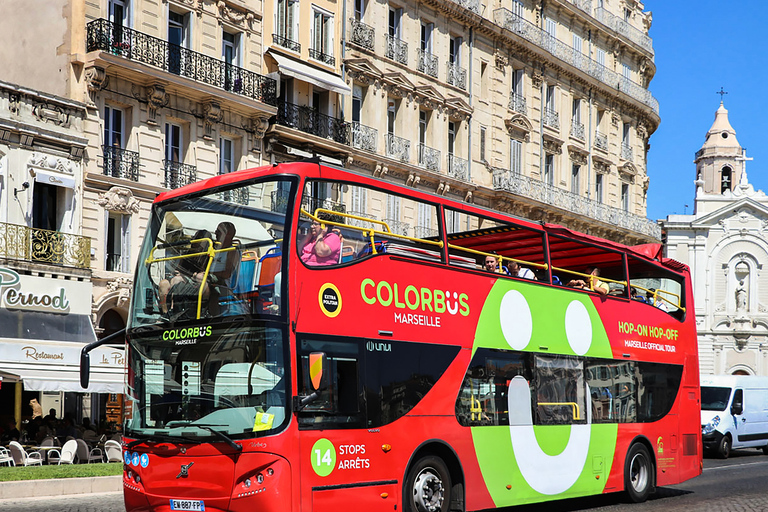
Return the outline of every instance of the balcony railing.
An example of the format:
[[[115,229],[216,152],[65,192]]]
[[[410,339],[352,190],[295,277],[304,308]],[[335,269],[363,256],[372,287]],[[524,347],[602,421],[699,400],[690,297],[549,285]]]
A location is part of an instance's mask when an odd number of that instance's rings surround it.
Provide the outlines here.
[[[276,91],[276,81],[245,69],[179,46],[171,44],[166,41],[99,18],[87,24],[87,51],[103,51],[154,67],[198,82],[203,83],[274,106],[277,102]]]
[[[594,147],[607,152],[608,150],[608,138],[606,134],[596,131],[595,134]]]
[[[330,66],[335,66],[335,59],[334,57],[319,50],[311,48],[309,50],[309,57],[317,61],[321,62]]]
[[[139,153],[112,146],[102,146],[103,152],[103,174],[107,176],[135,181],[139,181],[139,168],[140,162]]]
[[[559,122],[559,113],[553,109],[546,107],[544,109],[544,124],[552,129],[559,130],[560,127]]]
[[[621,158],[624,160],[631,162],[633,161],[633,151],[632,147],[627,144],[622,143],[621,148]]]
[[[282,102],[278,107],[277,118],[277,124],[295,129],[320,137],[330,139],[342,144],[348,144],[348,136],[346,123],[343,120],[320,113],[308,106],[301,106],[287,102]]]
[[[245,205],[249,205],[249,195],[250,195],[248,186],[238,188],[221,192],[218,195],[223,201]]]
[[[375,32],[374,28],[352,18],[351,20],[350,18],[351,30],[350,42],[371,51],[374,51],[375,45]]]
[[[410,224],[396,219],[386,218],[382,220],[388,224],[391,232],[402,235],[409,236]]]
[[[438,230],[429,227],[419,226],[414,226],[414,236],[417,238],[427,239],[430,238],[435,237],[439,234]]]
[[[477,14],[482,15],[485,9],[485,5],[481,4],[480,0],[452,0],[457,4]]]
[[[591,5],[591,0],[568,0],[568,1],[576,6],[580,9],[590,15],[592,10]]]
[[[585,129],[584,124],[576,121],[572,121],[570,135],[575,138],[584,141],[585,139]]]
[[[447,66],[447,83],[466,91],[466,80],[467,74],[466,69],[460,67],[456,64],[449,61],[446,66]]]
[[[348,224],[362,228],[366,228],[377,227],[377,224],[372,221],[377,221],[377,217],[368,213],[359,211],[352,211],[351,209],[348,213],[357,217],[361,217],[367,219],[371,219],[372,222],[370,222],[363,220],[351,218],[346,219]]]
[[[410,140],[397,136],[389,132],[386,136],[386,148],[387,156],[398,160],[402,162],[410,162],[410,147],[411,143]]]
[[[84,236],[69,234],[7,223],[0,223],[0,257],[17,260],[45,263],[80,268],[90,268],[90,255],[91,239]]]
[[[287,213],[287,207],[289,203],[290,199],[290,192],[287,190],[282,190],[278,189],[271,192],[271,211],[284,214]]]
[[[539,202],[599,221],[636,232],[657,239],[661,239],[661,229],[658,224],[638,215],[631,214],[619,208],[614,208],[585,197],[526,176],[514,174],[504,169],[495,169],[493,173],[493,185],[495,190],[508,192],[523,197],[529,198]]]
[[[429,147],[424,144],[418,144],[418,165],[428,170],[438,172],[440,165],[440,151],[436,149]]]
[[[632,26],[627,22],[608,11],[605,8],[599,7],[595,9],[595,18],[608,27],[620,34],[626,37],[651,53],[653,53],[652,40],[649,36],[642,31]]]
[[[468,161],[449,153],[448,156],[448,176],[458,180],[465,181],[465,182],[469,181],[468,166]]]
[[[165,173],[165,188],[174,189],[193,183],[197,180],[196,173],[196,166],[168,160],[163,160]]]
[[[280,34],[272,34],[273,44],[280,46],[296,53],[300,53],[301,49],[301,44]]]
[[[570,46],[558,40],[539,27],[527,21],[507,8],[499,8],[494,11],[494,22],[500,26],[536,45],[550,53],[557,58],[577,68],[610,87],[618,89],[648,106],[658,114],[659,110],[658,100],[646,89],[639,85],[631,82],[634,87],[628,84],[620,84],[620,75],[609,69],[603,65],[576,51]]]
[[[527,111],[526,98],[519,94],[511,92],[509,102],[509,109],[520,114],[527,115]]]
[[[386,37],[386,44],[385,57],[393,60],[403,65],[407,65],[407,52],[408,48],[407,43],[391,35],[387,34]]]
[[[422,49],[418,49],[417,58],[418,58],[417,69],[418,71],[426,74],[436,79],[438,75],[438,61],[436,56],[427,51]]]
[[[349,131],[348,139],[352,148],[377,153],[377,145],[378,133],[376,129],[363,125],[358,122],[351,122],[347,124]]]

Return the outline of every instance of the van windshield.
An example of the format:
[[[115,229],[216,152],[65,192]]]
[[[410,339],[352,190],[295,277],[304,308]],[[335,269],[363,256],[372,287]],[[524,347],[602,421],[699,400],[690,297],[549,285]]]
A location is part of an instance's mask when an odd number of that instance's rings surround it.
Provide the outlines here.
[[[728,404],[730,396],[731,388],[701,386],[701,410],[720,411],[724,411]]]

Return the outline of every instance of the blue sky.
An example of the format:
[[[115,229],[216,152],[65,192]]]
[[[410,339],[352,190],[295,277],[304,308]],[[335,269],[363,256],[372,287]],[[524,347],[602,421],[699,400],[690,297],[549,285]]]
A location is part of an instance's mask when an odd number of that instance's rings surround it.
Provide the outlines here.
[[[753,0],[728,3],[709,1],[645,0],[645,10],[653,12],[653,22],[650,31],[655,52],[656,73],[650,84],[650,90],[660,103],[661,124],[651,137],[648,159],[649,186],[647,216],[654,221],[670,214],[693,213],[695,167],[693,163],[694,154],[703,144],[706,132],[712,124],[721,98],[717,93],[722,86],[727,93],[723,100],[739,142],[754,160],[747,163],[748,180],[757,189],[768,191],[768,180],[764,171],[768,165],[768,90],[766,86],[768,69],[768,50],[763,44],[768,27],[765,22],[768,17],[768,2]]]

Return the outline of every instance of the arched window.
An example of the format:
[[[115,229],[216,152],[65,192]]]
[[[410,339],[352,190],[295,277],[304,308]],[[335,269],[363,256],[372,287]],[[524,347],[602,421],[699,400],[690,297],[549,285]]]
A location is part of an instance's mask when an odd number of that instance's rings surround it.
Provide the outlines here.
[[[721,172],[721,194],[727,190],[731,190],[732,180],[732,171],[730,167],[724,166]]]

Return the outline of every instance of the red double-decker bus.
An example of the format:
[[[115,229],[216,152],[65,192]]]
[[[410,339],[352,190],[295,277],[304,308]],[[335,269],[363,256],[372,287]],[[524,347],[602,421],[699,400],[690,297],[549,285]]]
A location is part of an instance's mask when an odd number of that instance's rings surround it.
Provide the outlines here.
[[[698,360],[690,275],[685,265],[661,257],[659,245],[629,247],[547,224],[535,223],[313,162],[283,164],[222,175],[157,196],[137,268],[127,338],[127,405],[130,417],[125,426],[125,501],[127,510],[331,511],[344,510],[433,512],[483,509],[621,491],[635,501],[645,500],[656,487],[679,483],[702,473]]]

